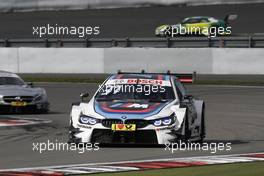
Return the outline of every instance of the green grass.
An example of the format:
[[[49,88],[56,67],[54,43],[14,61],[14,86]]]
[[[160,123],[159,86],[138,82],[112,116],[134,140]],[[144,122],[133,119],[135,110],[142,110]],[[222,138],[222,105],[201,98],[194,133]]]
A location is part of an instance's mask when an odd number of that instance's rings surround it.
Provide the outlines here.
[[[165,169],[146,170],[144,171],[134,171],[128,172],[110,173],[96,174],[80,175],[83,176],[135,176],[264,176],[264,162],[254,162],[252,163],[245,163],[229,164],[215,165],[205,166],[185,167],[181,168]]]

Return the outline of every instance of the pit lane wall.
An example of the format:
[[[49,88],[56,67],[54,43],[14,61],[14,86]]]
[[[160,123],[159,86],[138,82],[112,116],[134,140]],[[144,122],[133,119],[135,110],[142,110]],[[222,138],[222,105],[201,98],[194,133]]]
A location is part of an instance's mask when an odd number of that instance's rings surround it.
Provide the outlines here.
[[[142,68],[149,72],[163,72],[170,70],[173,72],[183,73],[197,71],[198,74],[264,74],[264,49],[249,49],[213,48],[201,48],[197,49],[177,48],[109,48],[105,49],[101,48],[92,49],[82,48],[0,48],[0,70],[5,70],[20,73],[68,73],[72,74],[83,73],[115,73],[119,69],[127,71],[140,71]]]
[[[191,5],[200,5],[221,4],[225,4],[248,3],[253,3],[264,2],[264,0],[0,0],[0,12],[21,11],[27,11],[50,10],[66,10],[96,8],[111,8],[134,7],[139,7],[153,5]]]

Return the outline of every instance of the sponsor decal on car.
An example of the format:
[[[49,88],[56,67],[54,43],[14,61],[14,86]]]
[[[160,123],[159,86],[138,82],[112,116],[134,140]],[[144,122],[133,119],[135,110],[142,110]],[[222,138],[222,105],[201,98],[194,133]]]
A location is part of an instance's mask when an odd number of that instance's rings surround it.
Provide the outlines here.
[[[23,106],[27,106],[27,102],[17,101],[13,101],[15,102],[11,102],[11,106],[19,107]]]
[[[112,79],[108,80],[105,84],[108,85],[111,84],[109,85],[121,84],[119,85],[126,84],[135,84],[152,85],[168,86],[172,86],[171,85],[170,81],[154,79]]]
[[[136,124],[112,124],[111,129],[114,131],[136,131]]]
[[[100,102],[97,104],[96,105],[105,112],[110,113],[140,113],[138,114],[146,113],[150,113],[156,110],[158,110],[165,106],[164,104],[158,103],[140,104],[128,103],[118,104],[114,102]]]

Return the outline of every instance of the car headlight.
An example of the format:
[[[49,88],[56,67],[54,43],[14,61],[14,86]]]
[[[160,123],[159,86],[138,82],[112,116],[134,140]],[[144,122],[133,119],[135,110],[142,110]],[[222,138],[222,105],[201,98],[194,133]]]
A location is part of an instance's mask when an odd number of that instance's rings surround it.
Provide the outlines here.
[[[0,102],[3,101],[3,95],[0,95]]]
[[[162,121],[160,120],[155,120],[154,123],[155,126],[161,126],[162,125]]]
[[[99,119],[96,119],[85,115],[81,114],[79,118],[79,122],[83,124],[94,125],[97,123],[99,123]]]
[[[171,116],[167,117],[154,120],[153,121],[153,125],[157,127],[160,126],[167,126],[172,125],[175,121],[175,116],[173,113]]]

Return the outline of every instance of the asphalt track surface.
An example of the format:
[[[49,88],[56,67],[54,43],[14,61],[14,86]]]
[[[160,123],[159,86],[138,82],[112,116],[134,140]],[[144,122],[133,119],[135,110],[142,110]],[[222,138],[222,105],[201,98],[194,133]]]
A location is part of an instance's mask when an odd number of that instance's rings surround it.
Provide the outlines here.
[[[264,20],[263,15],[264,3],[258,4],[221,5],[200,6],[182,7],[176,6],[133,8],[116,9],[86,10],[64,11],[23,12],[17,13],[0,13],[0,38],[4,39],[9,38],[39,38],[35,35],[32,35],[33,31],[32,26],[47,26],[47,24],[53,25],[57,24],[60,26],[100,26],[100,34],[95,36],[86,36],[89,38],[107,38],[130,37],[154,37],[154,29],[161,24],[174,24],[189,16],[197,16],[201,15],[208,16],[213,16],[222,20],[227,14],[238,14],[238,19],[231,24],[233,31],[231,32],[235,35],[241,33],[264,33]],[[51,38],[72,37],[76,38],[76,36],[69,36],[49,35],[42,38]]]
[[[136,160],[194,156],[213,155],[207,151],[178,151],[173,154],[164,150],[164,147],[150,146],[127,146],[103,147],[98,151],[90,151],[80,154],[76,151],[46,151],[40,154],[38,151],[32,151],[33,144],[31,143],[52,141],[53,142],[67,142],[69,112],[71,103],[78,101],[80,92],[88,92],[93,93],[97,88],[98,84],[82,84],[60,83],[48,83],[39,85],[45,88],[48,92],[51,105],[51,112],[48,114],[36,115],[38,114],[26,115],[13,115],[17,117],[38,118],[52,120],[52,123],[48,124],[33,126],[5,128],[0,128],[0,169],[28,167],[75,164],[87,163]],[[232,151],[219,151],[215,154],[236,154],[252,152],[263,152],[264,146],[264,120],[263,116],[264,112],[263,104],[264,92],[264,87],[215,86],[197,85],[188,85],[189,92],[204,99],[206,103],[206,119],[207,133],[206,142],[211,143],[218,142],[232,142]]]

